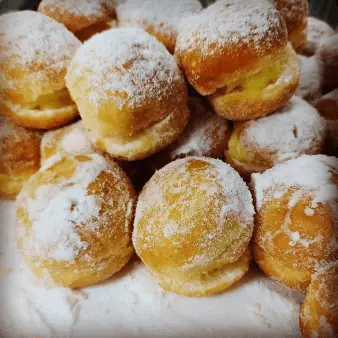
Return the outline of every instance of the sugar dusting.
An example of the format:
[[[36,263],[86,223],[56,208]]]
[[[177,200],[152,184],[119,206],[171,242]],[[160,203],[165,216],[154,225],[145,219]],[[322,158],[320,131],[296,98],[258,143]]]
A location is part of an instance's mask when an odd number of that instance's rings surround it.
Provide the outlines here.
[[[246,122],[246,128],[243,134],[242,144],[249,152],[252,147],[258,151],[262,149],[270,155],[273,163],[277,164],[304,154],[317,154],[321,152],[324,144],[326,129],[326,124],[315,109],[310,105],[300,98],[294,96],[289,102],[272,115],[252,121]]]
[[[125,106],[136,108],[143,104],[145,100],[163,100],[169,95],[173,83],[181,79],[181,74],[173,56],[167,51],[163,45],[143,30],[135,28],[122,28],[120,29],[112,29],[97,35],[85,42],[83,46],[77,52],[67,77],[68,84],[75,81],[86,73],[90,73],[90,80],[88,84],[87,93],[94,108],[97,104],[113,99],[114,104],[121,108]]]
[[[182,24],[177,41],[176,50],[179,52],[186,50],[195,50],[196,47],[202,50],[202,58],[214,53],[215,50],[220,50],[226,47],[227,44],[239,44],[247,46],[256,54],[260,54],[264,48],[273,45],[276,39],[283,29],[280,19],[274,6],[264,1],[258,0],[251,1],[241,0],[220,0],[200,13],[185,20]]]

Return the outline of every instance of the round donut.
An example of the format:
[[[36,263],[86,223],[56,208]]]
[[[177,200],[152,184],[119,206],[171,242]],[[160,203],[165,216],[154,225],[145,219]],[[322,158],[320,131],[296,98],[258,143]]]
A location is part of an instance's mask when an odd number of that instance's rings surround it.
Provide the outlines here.
[[[297,56],[287,39],[287,30],[283,19],[273,5],[261,0],[220,0],[200,13],[187,19],[180,27],[176,45],[175,54],[181,67],[190,83],[200,94],[207,96],[216,112],[221,116],[230,120],[245,120],[257,118],[271,113],[277,109],[291,97],[298,85],[299,71]]]
[[[303,338],[309,338],[313,337],[324,338],[334,338],[338,336],[338,261],[335,261],[319,268],[317,272],[313,275],[311,283],[307,291],[307,295],[302,307],[300,317],[300,325]]]
[[[115,0],[42,0],[38,8],[38,11],[46,15],[63,24],[78,37],[80,41],[84,41],[88,39],[92,36],[98,33],[113,27],[115,24]]]
[[[0,15],[0,76],[1,80],[0,93],[0,105],[1,111],[17,123],[23,126],[31,128],[49,129],[63,125],[78,116],[78,111],[66,88],[64,79],[67,68],[77,49],[81,44],[79,40],[61,24],[43,14],[31,11],[21,11]]]
[[[188,121],[190,113],[187,104],[187,86],[174,58],[161,43],[144,31],[137,28],[120,28],[106,31],[91,38],[79,49],[68,71],[66,79],[68,88],[78,107],[84,124],[88,130],[89,136],[93,143],[100,149],[119,159],[132,160],[142,159],[160,150],[174,141],[183,130]]]
[[[318,56],[306,57],[307,56],[298,55],[300,66],[300,75],[299,84],[295,94],[296,95],[311,103],[312,103],[318,99],[322,96],[323,72],[324,70],[323,65]]]
[[[36,276],[42,279],[47,283],[74,288],[96,283],[106,279],[122,268],[126,264],[133,253],[131,237],[131,229],[134,213],[134,206],[136,199],[136,194],[127,176],[115,162],[109,161],[97,154],[61,157],[61,155],[54,156],[44,164],[38,172],[32,177],[18,196],[15,228],[18,247],[25,261]]]
[[[335,31],[324,21],[318,19],[314,17],[309,17],[307,24],[307,40],[301,51],[302,54],[309,56],[311,56],[315,54],[318,47],[322,41],[331,36],[335,34]]]
[[[189,97],[188,104],[191,114],[189,123],[177,140],[162,151],[152,156],[145,160],[144,168],[149,171],[148,177],[151,177],[155,171],[161,168],[165,165],[177,159],[189,156],[198,156],[223,159],[224,155],[224,150],[227,146],[231,131],[230,122],[216,115],[208,104],[202,98],[196,97]]]
[[[30,176],[36,172],[40,166],[40,151],[41,133],[37,131],[24,128],[14,123],[4,116],[0,115],[0,198],[10,199],[14,199]]]
[[[312,155],[321,154],[324,148],[326,133],[326,124],[317,111],[309,104],[295,95],[287,104],[282,107],[274,114],[255,120],[235,123],[233,132],[229,140],[228,149],[225,153],[227,162],[237,170],[245,180],[249,181],[252,173],[259,172],[263,172],[275,165],[300,156],[304,154]]]
[[[330,262],[338,255],[337,243],[338,237],[338,158],[322,155],[311,156],[305,155],[298,158],[276,166],[261,174],[252,174],[252,184],[256,206],[256,217],[255,232],[253,238],[253,252],[255,260],[265,273],[283,284],[295,290],[306,290],[317,265]]]
[[[324,40],[317,49],[317,53],[323,63],[324,67],[324,85],[330,88],[334,89],[338,87],[338,75],[337,77],[338,71],[338,34],[336,34]]]
[[[308,7],[308,0],[268,0],[273,3],[276,8],[280,13],[285,21],[288,32],[288,38],[292,46],[297,52],[301,51],[303,47],[306,42],[307,36],[307,24],[309,8]]]
[[[182,295],[198,297],[205,296],[221,291],[227,288],[243,276],[248,269],[251,257],[248,245],[252,235],[254,210],[251,195],[246,185],[237,173],[229,166],[220,160],[200,157],[189,157],[172,162],[154,174],[140,193],[137,205],[134,224],[133,241],[135,249],[137,253],[162,288]]]
[[[127,0],[117,7],[117,12],[118,22],[120,27],[140,27],[156,38],[162,43],[164,44],[170,53],[174,52],[176,41],[178,28],[182,20],[189,16],[197,13],[202,10],[202,4],[197,0],[168,0],[164,1],[152,0],[144,0],[140,2],[139,0]]]

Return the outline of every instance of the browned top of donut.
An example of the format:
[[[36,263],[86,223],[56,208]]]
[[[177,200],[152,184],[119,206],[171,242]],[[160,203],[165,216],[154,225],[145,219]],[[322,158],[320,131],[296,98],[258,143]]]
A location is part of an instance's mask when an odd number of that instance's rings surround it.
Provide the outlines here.
[[[187,19],[180,27],[175,53],[189,80],[195,86],[203,86],[202,94],[209,94],[215,91],[220,84],[220,80],[224,75],[249,69],[259,61],[262,57],[270,55],[285,47],[287,43],[287,31],[283,19],[274,6],[264,1],[258,0],[251,1],[243,0],[220,0],[200,13]]]

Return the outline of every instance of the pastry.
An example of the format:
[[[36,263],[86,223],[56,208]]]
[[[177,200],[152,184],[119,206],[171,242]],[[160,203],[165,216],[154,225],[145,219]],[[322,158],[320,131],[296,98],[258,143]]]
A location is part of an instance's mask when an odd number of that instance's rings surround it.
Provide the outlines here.
[[[96,35],[85,43],[77,52],[68,71],[66,79],[68,88],[79,109],[83,122],[87,129],[90,138],[96,147],[119,159],[132,160],[139,160],[159,151],[174,141],[183,130],[189,119],[189,110],[187,104],[187,88],[183,77],[173,57],[160,42],[141,29],[135,28],[120,28],[110,30]]]
[[[135,192],[127,176],[115,162],[109,161],[97,154],[62,157],[58,155],[54,156],[44,164],[38,172],[32,177],[18,196],[15,226],[15,231],[18,247],[25,261],[35,275],[47,284],[54,284],[66,287],[76,288],[99,282],[109,277],[119,270],[126,264],[133,253],[131,238],[131,228],[134,214]]]
[[[307,291],[305,302],[303,304],[300,316],[300,325],[303,338],[310,338],[314,337],[323,338],[334,338],[338,336],[338,260],[319,268],[317,272],[313,275],[311,283]]]
[[[145,0],[141,1],[137,0],[127,0],[117,7],[118,22],[120,27],[131,27],[129,26],[139,27],[145,30],[152,35],[165,45],[169,52],[173,53],[174,51],[177,35],[178,28],[183,19],[202,10],[202,4],[197,0],[168,0],[164,1],[154,0]]]
[[[311,103],[312,103],[321,97],[322,93],[323,75],[323,65],[318,56],[306,57],[307,56],[297,55],[300,63],[300,75],[299,84],[295,94],[296,95]]]
[[[323,82],[326,87],[334,89],[338,87],[338,75],[337,77],[338,71],[338,33],[330,37],[325,39],[320,45],[317,50],[317,54],[320,58],[323,63],[324,67],[324,75]]]
[[[331,36],[335,34],[335,31],[324,21],[318,19],[314,17],[309,17],[307,24],[307,40],[301,52],[302,54],[306,55],[311,56],[315,54],[318,47],[322,41]]]
[[[0,198],[14,199],[30,176],[38,170],[40,166],[40,150],[41,134],[39,131],[27,129],[14,123],[6,117],[0,115]]]
[[[261,174],[252,174],[252,184],[256,206],[256,217],[255,232],[253,238],[253,252],[255,260],[265,273],[283,284],[295,290],[306,290],[317,265],[328,263],[337,258],[338,222],[338,158],[319,155],[309,156],[305,155],[298,158],[276,166]]]
[[[229,287],[243,276],[248,269],[251,255],[248,246],[252,233],[254,211],[251,194],[243,181],[232,168],[220,160],[201,157],[188,157],[174,161],[155,173],[153,177],[147,182],[140,194],[137,205],[134,224],[133,241],[136,252],[162,288],[182,295],[200,297],[219,292]]]
[[[275,165],[300,156],[304,154],[313,155],[323,153],[326,134],[326,123],[312,106],[295,95],[289,102],[282,107],[274,114],[255,120],[235,123],[233,132],[230,138],[228,149],[226,152],[226,160],[230,164],[241,174],[243,178],[249,181],[252,173],[259,172],[263,172]]]
[[[65,86],[65,76],[67,68],[77,49],[81,44],[79,40],[61,24],[43,14],[31,11],[22,11],[5,14],[0,16],[0,49],[1,53],[0,64],[0,105],[1,111],[17,123],[23,126],[32,128],[49,129],[63,125],[78,116],[78,111]]]
[[[308,7],[308,0],[270,0],[281,14],[286,24],[288,32],[288,38],[292,46],[297,52],[301,51],[306,41],[307,37],[307,33]]]
[[[200,13],[185,20],[180,27],[176,45],[175,54],[181,67],[190,83],[200,94],[207,96],[215,110],[221,116],[230,120],[245,120],[257,118],[271,113],[277,109],[291,97],[298,85],[299,67],[296,54],[287,40],[287,30],[283,19],[276,9],[272,5],[260,0],[249,1],[245,0],[220,0]]]
[[[38,11],[50,17],[63,24],[82,41],[89,39],[92,36],[98,33],[113,27],[116,26],[115,15],[115,1],[113,0],[42,0],[38,8]]]
[[[146,159],[144,165],[145,171],[149,171],[147,176],[151,177],[155,171],[161,168],[165,165],[177,159],[189,156],[200,156],[223,159],[224,155],[224,150],[227,146],[231,131],[231,127],[229,121],[223,119],[215,114],[207,103],[202,98],[192,97],[188,99],[188,104],[191,114],[189,123],[177,140],[162,151]]]

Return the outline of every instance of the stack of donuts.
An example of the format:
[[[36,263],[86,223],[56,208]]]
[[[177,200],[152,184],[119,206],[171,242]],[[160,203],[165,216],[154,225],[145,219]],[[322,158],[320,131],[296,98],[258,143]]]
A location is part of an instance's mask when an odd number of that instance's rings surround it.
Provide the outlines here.
[[[16,200],[16,240],[24,260],[36,276],[48,284],[76,288],[104,281],[125,266],[135,252],[162,288],[186,296],[201,297],[223,291],[243,277],[254,260],[267,275],[292,289],[307,292],[300,316],[300,326],[304,337],[337,337],[338,330],[338,159],[329,155],[338,155],[338,35],[325,22],[309,17],[307,0],[219,0],[203,10],[199,0],[127,0],[118,2],[111,0],[42,0],[37,12],[29,11],[6,13],[0,19],[0,197]]]

